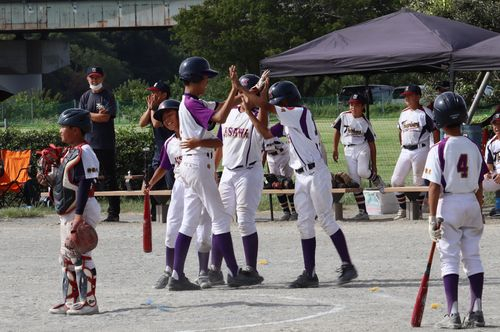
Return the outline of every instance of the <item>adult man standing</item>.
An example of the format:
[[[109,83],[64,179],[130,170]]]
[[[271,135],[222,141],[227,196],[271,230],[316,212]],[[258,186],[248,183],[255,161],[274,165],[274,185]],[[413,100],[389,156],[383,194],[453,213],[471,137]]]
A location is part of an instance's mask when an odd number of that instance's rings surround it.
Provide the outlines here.
[[[90,111],[92,125],[92,131],[86,134],[85,138],[95,152],[100,164],[101,173],[104,177],[103,186],[108,190],[117,190],[118,188],[116,177],[116,154],[115,145],[116,147],[114,124],[114,119],[116,115],[116,103],[113,94],[108,90],[103,88],[104,72],[102,68],[94,66],[87,69],[86,76],[90,89],[83,94],[80,99],[79,108]],[[120,205],[120,198],[115,196],[111,196],[107,198],[109,203],[108,212],[108,217],[102,221],[119,221]]]

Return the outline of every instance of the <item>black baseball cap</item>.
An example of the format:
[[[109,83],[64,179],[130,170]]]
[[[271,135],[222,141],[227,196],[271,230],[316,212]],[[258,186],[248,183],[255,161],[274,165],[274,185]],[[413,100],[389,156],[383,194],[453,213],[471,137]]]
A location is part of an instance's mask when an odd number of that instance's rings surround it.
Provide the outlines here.
[[[400,94],[404,96],[414,94],[421,96],[421,90],[419,86],[418,85],[410,84],[405,88],[404,92],[403,92]]]
[[[366,105],[367,103],[366,98],[361,94],[353,94],[350,98],[348,102],[350,104],[359,104]]]
[[[96,66],[92,67],[88,67],[86,71],[86,75],[89,76],[100,76],[100,77],[104,76],[104,72],[102,68],[103,67],[99,67]]]
[[[152,91],[159,91],[164,92],[168,94],[170,94],[170,90],[169,86],[162,81],[158,81],[154,83],[154,85],[148,88],[147,89],[147,90]]]

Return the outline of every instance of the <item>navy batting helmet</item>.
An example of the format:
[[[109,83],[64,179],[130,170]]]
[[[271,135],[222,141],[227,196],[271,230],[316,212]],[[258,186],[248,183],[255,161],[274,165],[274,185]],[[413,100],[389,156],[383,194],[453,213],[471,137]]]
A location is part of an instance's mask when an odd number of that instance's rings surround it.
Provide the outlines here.
[[[239,82],[242,86],[244,88],[247,90],[249,90],[257,84],[260,79],[260,77],[256,75],[252,74],[245,74],[239,78]]]
[[[455,93],[451,92],[444,92],[438,96],[434,102],[434,121],[437,127],[440,128],[460,125],[467,120],[467,109],[466,104],[463,98],[459,95]]]
[[[289,81],[281,81],[272,85],[269,90],[269,103],[275,105],[279,105],[282,101],[286,100],[289,106],[299,106],[301,99],[301,95],[298,89],[295,84]]]
[[[211,78],[215,76],[219,73],[211,69],[208,61],[204,58],[195,56],[196,57],[190,57],[186,59],[180,64],[179,71],[179,76],[181,80],[191,82],[198,82],[202,80],[205,75]]]
[[[58,124],[62,126],[78,127],[85,133],[91,132],[92,128],[92,125],[90,117],[90,112],[79,108],[71,108],[67,109],[61,113],[58,120]]]
[[[153,115],[154,119],[161,122],[162,120],[163,113],[171,109],[179,110],[180,102],[176,100],[172,99],[168,99],[160,103],[160,104],[158,108],[154,113]]]

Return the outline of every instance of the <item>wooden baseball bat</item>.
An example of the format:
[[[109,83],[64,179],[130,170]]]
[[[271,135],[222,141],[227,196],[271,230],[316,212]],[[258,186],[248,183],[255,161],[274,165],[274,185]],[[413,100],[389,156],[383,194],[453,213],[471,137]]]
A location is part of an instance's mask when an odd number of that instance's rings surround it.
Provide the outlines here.
[[[432,244],[427,263],[426,269],[422,278],[419,290],[417,294],[416,300],[415,302],[411,319],[411,327],[420,327],[425,307],[426,299],[428,291],[428,283],[436,244],[433,240]]]
[[[151,217],[150,200],[150,196],[148,191],[144,196],[144,210],[143,221],[144,219],[143,226],[143,252],[148,253],[152,252],[152,234]]]

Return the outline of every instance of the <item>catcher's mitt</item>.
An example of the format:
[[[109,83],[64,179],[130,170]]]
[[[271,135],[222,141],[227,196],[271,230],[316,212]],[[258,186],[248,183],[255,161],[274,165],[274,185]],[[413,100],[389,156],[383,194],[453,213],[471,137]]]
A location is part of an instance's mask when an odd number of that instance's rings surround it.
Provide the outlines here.
[[[353,181],[347,173],[343,172],[337,172],[339,173],[332,174],[332,188],[359,188],[359,184]]]
[[[72,221],[72,228],[70,233],[65,241],[65,247],[70,250],[74,251],[76,254],[81,255],[94,249],[97,245],[98,241],[98,237],[96,232],[94,228],[90,225],[83,221],[79,222]]]

